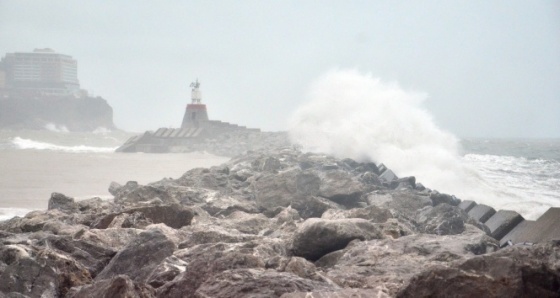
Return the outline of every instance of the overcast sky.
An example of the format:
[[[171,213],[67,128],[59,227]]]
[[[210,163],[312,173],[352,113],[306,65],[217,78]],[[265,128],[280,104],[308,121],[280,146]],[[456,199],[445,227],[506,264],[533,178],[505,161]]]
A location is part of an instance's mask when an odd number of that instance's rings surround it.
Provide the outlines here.
[[[461,137],[560,137],[560,1],[206,1],[0,1],[0,55],[10,52],[26,52],[47,47],[72,56],[78,61],[78,74],[81,87],[106,99],[113,108],[115,123],[120,128],[133,131],[152,130],[161,126],[180,127],[185,105],[190,101],[190,82],[199,78],[204,102],[208,105],[210,118],[271,131],[285,130],[289,116],[305,100],[307,90],[314,80],[332,69],[356,69],[387,81],[397,81],[403,89],[428,94],[425,106],[440,127]]]

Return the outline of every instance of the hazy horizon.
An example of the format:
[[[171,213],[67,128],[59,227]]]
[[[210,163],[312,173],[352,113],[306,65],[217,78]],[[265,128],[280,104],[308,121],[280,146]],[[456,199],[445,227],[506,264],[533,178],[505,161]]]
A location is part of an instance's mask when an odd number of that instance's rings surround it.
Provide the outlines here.
[[[455,1],[451,2],[433,1],[412,2],[382,1],[281,1],[276,2],[256,1],[184,1],[152,2],[147,1],[91,2],[55,1],[0,1],[0,55],[13,52],[29,52],[36,48],[50,48],[78,60],[78,77],[82,88],[107,100],[114,110],[114,120],[117,127],[129,131],[154,130],[162,126],[176,127],[180,125],[186,103],[190,102],[190,82],[199,79],[201,83],[202,99],[208,106],[210,118],[271,131],[287,130],[289,116],[309,100],[309,90],[316,80],[332,70],[355,70],[388,83],[396,83],[405,91],[427,94],[422,106],[441,129],[462,138],[480,137],[517,138],[560,138],[560,1]]]

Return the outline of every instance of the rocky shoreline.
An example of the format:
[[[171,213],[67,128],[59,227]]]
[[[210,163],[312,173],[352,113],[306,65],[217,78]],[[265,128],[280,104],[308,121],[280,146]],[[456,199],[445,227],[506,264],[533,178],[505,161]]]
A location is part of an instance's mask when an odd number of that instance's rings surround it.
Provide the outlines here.
[[[472,212],[474,204],[427,188],[412,177],[398,178],[385,166],[301,152],[292,148],[248,152],[219,167],[192,169],[177,179],[166,179],[146,185],[129,182],[124,185],[113,183],[109,188],[114,200],[92,199],[77,201],[62,194],[53,193],[47,211],[37,211],[0,223],[0,297],[282,297],[286,298],[323,297],[536,297],[558,297],[560,293],[560,242],[552,241],[508,246],[495,239],[496,235],[503,236],[506,222],[493,225],[484,224],[479,212]]]

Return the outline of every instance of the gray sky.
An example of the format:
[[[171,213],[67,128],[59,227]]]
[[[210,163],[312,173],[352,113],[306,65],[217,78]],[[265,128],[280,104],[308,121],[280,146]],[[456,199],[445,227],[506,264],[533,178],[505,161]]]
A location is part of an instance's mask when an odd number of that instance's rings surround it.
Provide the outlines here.
[[[185,106],[190,100],[189,83],[199,77],[204,102],[208,105],[210,118],[268,130],[286,130],[288,116],[303,102],[310,84],[327,71],[334,69],[356,69],[388,81],[397,81],[406,90],[425,92],[430,96],[424,104],[440,127],[461,137],[560,137],[560,1],[241,1],[0,1],[0,54],[48,47],[78,59],[78,74],[82,88],[107,99],[114,109],[114,121],[121,129],[139,131],[166,126],[176,127],[180,125]]]

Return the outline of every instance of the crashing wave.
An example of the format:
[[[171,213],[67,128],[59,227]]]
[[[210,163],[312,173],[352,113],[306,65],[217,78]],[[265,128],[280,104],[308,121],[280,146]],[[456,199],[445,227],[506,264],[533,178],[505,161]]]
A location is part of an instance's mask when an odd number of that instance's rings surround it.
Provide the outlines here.
[[[101,153],[114,152],[117,147],[97,147],[81,145],[75,146],[65,146],[31,140],[18,137],[15,137],[11,142],[14,147],[18,149],[46,150],[55,151],[69,152],[78,153]]]

